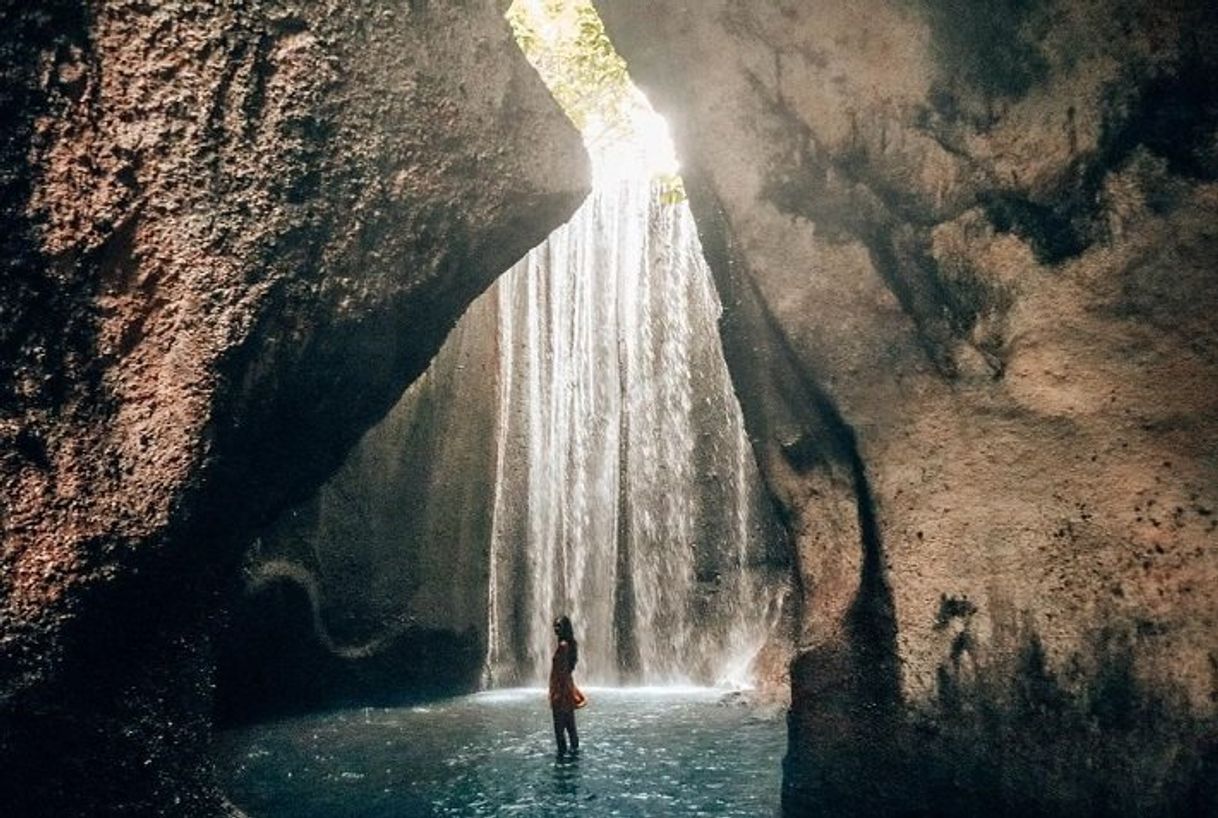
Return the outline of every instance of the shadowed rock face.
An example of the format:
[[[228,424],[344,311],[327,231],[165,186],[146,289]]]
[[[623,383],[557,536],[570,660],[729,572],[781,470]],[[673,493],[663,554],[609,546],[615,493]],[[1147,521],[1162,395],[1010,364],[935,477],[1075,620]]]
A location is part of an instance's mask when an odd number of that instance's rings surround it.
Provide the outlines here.
[[[1218,94],[1212,81],[1218,49],[1218,12],[1204,2],[762,2],[649,3],[597,0],[609,33],[634,77],[672,124],[694,210],[725,306],[722,330],[728,361],[765,478],[788,517],[803,598],[802,653],[792,667],[793,703],[785,798],[790,814],[1168,814],[1215,808],[1213,712],[1218,695],[1218,495],[1218,273]]]
[[[221,722],[262,719],[277,714],[345,705],[391,704],[418,697],[471,691],[479,683],[486,657],[487,592],[495,491],[499,377],[498,286],[471,303],[430,365],[387,414],[352,448],[342,466],[309,500],[288,510],[258,537],[246,557],[243,588],[217,647],[217,719]]]
[[[512,42],[499,2],[493,2],[156,4],[121,2],[10,4],[1,11],[0,243],[5,267],[0,299],[0,696],[0,800],[12,814],[205,813],[220,809],[206,764],[209,611],[249,532],[310,493],[424,367],[461,311],[481,289],[571,213],[586,191],[585,159],[577,137]]]

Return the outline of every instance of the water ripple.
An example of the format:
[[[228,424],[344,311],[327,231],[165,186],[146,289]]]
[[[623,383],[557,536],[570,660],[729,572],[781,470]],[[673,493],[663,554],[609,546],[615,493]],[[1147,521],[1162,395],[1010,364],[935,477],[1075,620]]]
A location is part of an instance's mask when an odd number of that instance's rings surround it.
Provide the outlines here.
[[[714,816],[738,818],[774,815],[778,808],[780,767],[786,733],[780,713],[719,705],[719,691],[689,688],[649,690],[601,689],[579,717],[582,752],[573,758],[555,759],[545,698],[536,689],[495,691],[412,708],[364,710],[313,716],[245,729],[222,737],[219,760],[234,800],[254,818],[402,818],[507,816],[554,817],[577,813],[588,816]]]

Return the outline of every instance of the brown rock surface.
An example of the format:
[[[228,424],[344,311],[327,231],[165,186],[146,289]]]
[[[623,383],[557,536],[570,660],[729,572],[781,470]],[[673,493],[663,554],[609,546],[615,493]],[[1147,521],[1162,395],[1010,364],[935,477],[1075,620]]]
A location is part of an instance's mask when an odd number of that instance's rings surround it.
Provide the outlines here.
[[[584,196],[587,168],[579,140],[513,43],[498,2],[306,3],[65,2],[0,7],[0,110],[0,234],[5,268],[0,306],[0,801],[12,815],[208,813],[219,808],[206,765],[209,615],[214,591],[235,564],[244,535],[311,491],[424,367],[465,305],[492,279],[564,219]]]
[[[785,797],[790,814],[1168,814],[1216,808],[1214,706],[1218,698],[1218,275],[1218,96],[1214,84],[1218,21],[1212,2],[1014,2],[714,0],[703,3],[597,0],[610,35],[637,81],[672,124],[693,206],[725,305],[724,346],[764,475],[789,518],[803,594],[802,654],[793,665],[793,712]]]

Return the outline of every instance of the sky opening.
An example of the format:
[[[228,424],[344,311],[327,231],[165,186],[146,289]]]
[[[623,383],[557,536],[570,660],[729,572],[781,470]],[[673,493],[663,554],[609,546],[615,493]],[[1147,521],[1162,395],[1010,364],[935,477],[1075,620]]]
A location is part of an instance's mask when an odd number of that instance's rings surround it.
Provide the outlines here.
[[[668,126],[629,77],[625,61],[616,53],[590,0],[515,0],[507,14],[518,43],[560,105],[579,129],[591,157],[597,182],[625,178],[652,178],[669,181],[675,192],[680,190],[679,167]]]

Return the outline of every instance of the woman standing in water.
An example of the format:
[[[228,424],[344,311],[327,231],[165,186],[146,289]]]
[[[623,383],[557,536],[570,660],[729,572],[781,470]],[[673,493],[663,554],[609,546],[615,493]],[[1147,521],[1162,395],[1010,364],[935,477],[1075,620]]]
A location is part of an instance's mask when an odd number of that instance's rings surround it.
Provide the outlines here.
[[[558,642],[553,658],[549,681],[549,699],[552,712],[554,732],[559,754],[564,755],[568,750],[567,736],[570,740],[570,748],[573,753],[578,751],[579,742],[575,721],[574,711],[584,706],[587,700],[574,683],[572,675],[578,659],[578,646],[569,617],[563,615],[554,620],[553,626]]]

